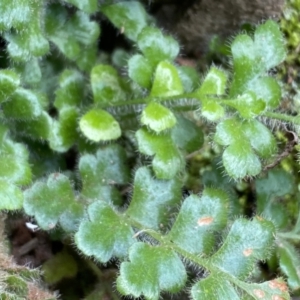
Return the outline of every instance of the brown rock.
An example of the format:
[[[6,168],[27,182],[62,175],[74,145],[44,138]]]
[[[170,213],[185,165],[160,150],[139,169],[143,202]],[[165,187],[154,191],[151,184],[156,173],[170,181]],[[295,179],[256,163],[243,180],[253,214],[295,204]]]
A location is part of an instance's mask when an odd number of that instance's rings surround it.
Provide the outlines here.
[[[249,23],[256,24],[262,21],[270,18],[277,19],[280,15],[284,4],[284,0],[194,0],[192,3],[178,4],[165,5],[158,15],[158,19],[160,24],[169,31],[177,36],[184,48],[184,52],[196,54],[206,52],[208,47],[209,42],[214,35],[218,35],[225,38],[235,34],[239,30],[241,25],[245,23]]]

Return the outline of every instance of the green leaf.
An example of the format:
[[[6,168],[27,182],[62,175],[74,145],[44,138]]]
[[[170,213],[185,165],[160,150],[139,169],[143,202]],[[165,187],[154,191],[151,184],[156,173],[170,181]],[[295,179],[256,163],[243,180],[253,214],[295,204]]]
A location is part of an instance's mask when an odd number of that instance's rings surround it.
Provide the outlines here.
[[[242,129],[245,135],[246,139],[248,139],[252,147],[256,152],[258,154],[262,157],[264,158],[268,158],[272,156],[276,152],[277,148],[276,141],[270,130],[264,125],[258,121],[254,119],[253,120],[249,120],[248,122],[243,123]]]
[[[152,77],[154,70],[154,68],[144,56],[137,54],[133,56],[128,60],[128,75],[131,79],[142,87],[144,88],[151,89]]]
[[[144,125],[149,126],[149,128],[158,133],[159,133],[164,130],[172,128],[176,123],[176,119],[173,113],[168,109],[162,105],[156,102],[151,101],[143,111],[142,114],[141,119],[141,123]]]
[[[181,195],[180,184],[178,180],[174,179],[166,181],[153,178],[153,177],[149,169],[145,167],[140,167],[135,174],[133,195],[129,207],[126,212],[128,216],[141,224],[146,228],[157,229],[163,229],[168,223],[170,216],[181,200]]]
[[[0,102],[6,101],[8,97],[15,92],[20,83],[20,81],[19,77],[16,73],[11,70],[7,69],[3,70],[0,70]]]
[[[68,107],[66,106],[61,109],[59,113],[59,121],[53,120],[52,127],[49,138],[50,146],[53,150],[60,152],[65,152],[71,148],[77,141],[78,137],[77,127],[78,109],[74,107]]]
[[[130,174],[127,163],[126,154],[124,150],[120,146],[112,144],[112,145],[99,149],[95,155],[87,154],[81,156],[78,167],[80,172],[83,187],[81,193],[81,194],[90,199],[109,201],[110,197],[106,198],[105,187],[113,188],[116,184],[120,185],[128,183]]]
[[[276,151],[276,141],[271,132],[265,126],[255,119],[243,122],[235,117],[231,119],[228,119],[218,124],[216,129],[215,140],[218,143],[225,146],[230,145],[225,150],[223,154],[223,163],[229,175],[236,179],[242,178],[246,176],[254,176],[260,173],[261,169],[261,164],[258,155],[264,158],[270,158]]]
[[[83,101],[84,95],[84,78],[82,74],[75,70],[64,70],[60,76],[59,81],[60,88],[56,90],[56,97],[54,102],[54,106],[59,109],[61,109],[65,106],[78,106]]]
[[[260,217],[256,217],[251,221],[244,219],[239,219],[234,222],[228,235],[222,246],[211,258],[211,262],[223,270],[223,271],[241,279],[246,279],[253,270],[257,260],[263,260],[267,258],[270,253],[270,248],[272,245],[274,240],[275,228],[271,221],[265,220]]]
[[[201,280],[194,284],[191,290],[191,295],[193,300],[223,300],[227,299],[234,300],[238,300],[242,299],[238,296],[236,291],[229,281],[225,277],[221,278],[218,276],[211,275],[206,278]]]
[[[285,49],[282,35],[277,24],[273,21],[269,20],[265,24],[258,26],[255,32],[254,41],[247,35],[238,35],[235,39],[231,47],[233,56],[233,61],[234,73],[233,80],[230,91],[230,96],[235,98],[249,91],[255,93],[256,97],[264,101],[266,105],[272,108],[276,108],[280,101],[281,94],[279,86],[275,80],[267,76],[267,71],[282,62],[285,57]]]
[[[190,253],[197,254],[209,254],[213,249],[215,245],[215,236],[216,232],[220,231],[227,225],[227,196],[223,191],[219,190],[206,188],[201,198],[195,195],[192,195],[185,199],[175,222],[168,234],[168,238],[179,247]]]
[[[78,267],[76,261],[73,256],[66,251],[65,250],[58,253],[54,256],[47,260],[42,266],[43,277],[46,283],[49,284],[54,284],[60,281],[65,278],[70,278],[75,277],[78,271]]]
[[[170,63],[166,61],[161,61],[158,65],[155,71],[152,89],[151,88],[150,96],[154,97],[158,97],[160,98],[174,96],[179,95],[183,93],[183,88],[177,69]]]
[[[201,115],[210,121],[217,121],[224,117],[225,113],[225,111],[223,107],[217,102],[218,100],[216,99],[208,98],[204,96],[201,99],[202,106],[201,109]]]
[[[244,204],[239,201],[239,196],[237,193],[237,184],[225,173],[224,166],[220,166],[221,162],[221,157],[217,156],[217,157],[213,159],[210,165],[210,169],[203,172],[202,177],[202,184],[209,187],[221,189],[226,192],[228,196],[229,206],[230,207],[229,212],[230,217],[235,216],[242,215],[244,212]]]
[[[237,141],[241,141],[241,137],[243,136],[243,133],[241,128],[242,122],[239,120],[235,118],[230,118],[232,119],[223,120],[225,121],[221,122],[217,125],[216,132],[214,139],[218,144],[226,146],[231,144]]]
[[[141,128],[136,133],[136,137],[138,144],[138,148],[140,152],[146,155],[153,156],[154,154],[154,158],[152,164],[155,174],[159,179],[171,179],[184,167],[184,162],[181,154],[173,142],[170,134],[161,134],[159,135],[152,133],[145,128]]]
[[[201,110],[201,115],[210,121],[216,121],[224,117],[225,111],[223,107],[218,102],[218,98],[211,98],[206,95],[214,95],[216,96],[224,94],[226,89],[227,75],[224,71],[215,67],[212,67],[206,76],[203,82],[199,88],[194,92],[200,99],[202,105]]]
[[[6,117],[22,120],[23,119],[32,119],[38,117],[42,114],[42,101],[41,96],[29,90],[26,90],[22,88],[18,88],[12,96],[11,95],[10,101],[4,102],[2,105],[2,110]]]
[[[52,128],[51,127],[53,123],[51,117],[44,110],[41,115],[34,119],[20,121],[14,122],[15,129],[18,134],[21,135],[29,137],[33,139],[42,140],[47,140],[49,137]]]
[[[254,283],[239,282],[239,287],[246,291],[249,296],[250,297],[244,298],[248,300],[256,299],[254,300],[269,299],[277,299],[281,300],[282,299],[287,300],[291,299],[289,295],[288,288],[284,280],[280,278],[278,278],[258,284]]]
[[[210,275],[206,278],[197,282],[191,289],[192,300],[220,300],[227,299],[238,300],[242,299],[244,300],[248,300],[275,299],[290,299],[288,293],[288,289],[285,283],[282,279],[276,279],[258,284],[254,283],[248,283],[240,281],[236,281],[238,289],[235,289],[226,276],[218,274],[218,276]],[[237,291],[241,290],[244,291],[242,295],[238,297]]]
[[[171,136],[173,141],[179,148],[184,150],[188,153],[191,153],[200,149],[202,146],[204,142],[204,136],[202,131],[200,127],[198,126],[193,122],[187,119],[180,115],[176,115],[176,119],[177,121],[176,125],[172,128],[171,132]]]
[[[90,18],[89,14],[87,14],[79,10],[70,18],[69,18],[65,28],[69,34],[71,36],[75,38],[81,45],[88,46],[93,46],[98,39],[100,34],[100,30],[99,26],[96,21],[91,21]]]
[[[15,68],[17,72],[22,75],[21,76],[22,81],[26,84],[32,85],[39,84],[42,78],[42,71],[40,67],[40,62],[38,58],[33,58],[21,64],[16,65]]]
[[[200,87],[195,93],[200,96],[211,95],[221,95],[225,93],[227,80],[227,74],[222,70],[215,67],[212,67],[206,76],[203,82]]]
[[[256,94],[252,92],[248,92],[240,96],[235,100],[228,100],[227,99],[226,104],[233,107],[237,109],[241,116],[246,119],[250,119],[255,117],[265,110],[266,105],[264,101],[259,99],[257,99]]]
[[[112,140],[121,137],[121,130],[119,125],[117,121],[107,112],[103,110],[99,109],[92,109],[85,114],[80,120],[79,125],[82,132],[88,139],[95,142]]]
[[[79,69],[87,73],[90,73],[92,69],[96,64],[97,60],[97,55],[98,55],[97,51],[98,51],[97,47],[97,43],[94,45],[84,47],[82,51],[82,55],[76,59],[76,63]]]
[[[94,97],[94,102],[102,104],[110,104],[116,101],[125,101],[125,94],[121,86],[120,80],[116,70],[112,66],[108,65],[97,65],[92,69],[91,74],[91,84]]]
[[[274,78],[268,77],[258,77],[260,78],[253,79],[248,85],[249,91],[250,91],[255,94],[257,99],[264,101],[265,105],[271,108],[275,108],[280,104],[281,98],[281,89],[278,83]]]
[[[157,246],[152,246],[140,242],[135,244],[130,248],[129,257],[130,262],[122,262],[120,269],[120,274],[117,280],[117,289],[124,295],[131,295],[137,298],[143,295],[148,300],[158,300],[161,291],[166,291],[174,293],[180,290],[185,284],[187,277],[184,265],[176,254],[170,249]]]
[[[283,228],[289,224],[289,219],[287,211],[282,209],[281,205],[278,204],[282,202],[282,197],[286,196],[295,192],[295,180],[291,174],[281,169],[273,169],[268,172],[267,176],[255,179],[255,184],[257,196],[257,209],[258,213],[262,214],[267,217],[271,219],[276,224],[277,228]]]
[[[135,1],[131,1],[125,2],[126,1],[114,4],[101,7],[102,13],[122,32],[131,40],[136,41],[139,34],[143,28],[147,25],[148,21],[148,17],[146,12],[143,6],[140,2]]]
[[[24,185],[29,184],[31,180],[31,171],[28,160],[28,153],[27,149],[23,145],[19,143],[15,143],[8,139],[6,139],[1,142],[0,150],[0,166],[1,164],[0,173],[0,178],[5,179],[12,183]]]
[[[157,28],[153,27],[145,27],[140,33],[137,40],[138,46],[148,60],[154,65],[164,60],[168,60],[172,61],[176,58],[179,53],[179,45],[176,40],[175,40],[170,36],[163,35],[161,30]]]
[[[47,182],[39,181],[34,184],[31,188],[27,189],[24,193],[24,208],[25,212],[29,215],[34,216],[38,224],[42,229],[47,230],[53,229],[59,222],[61,217],[64,212],[68,210],[71,205],[76,201],[74,195],[73,189],[69,180],[65,175],[58,173],[52,173],[48,178]],[[75,223],[78,220],[74,220]]]
[[[41,30],[37,20],[36,22],[32,21],[24,31],[23,30],[21,35],[14,33],[5,33],[4,36],[8,43],[7,50],[11,58],[18,62],[25,62],[29,60],[33,57],[37,57],[42,56],[48,53],[50,49],[48,40],[44,36],[43,32]],[[35,12],[38,14],[40,12]]]
[[[14,210],[21,209],[23,205],[23,192],[18,187],[14,185],[9,181],[4,179],[0,179],[0,195],[1,199],[0,206],[0,210]]]
[[[112,65],[119,69],[125,68],[127,65],[128,60],[132,57],[136,56],[137,55],[131,56],[131,55],[128,50],[123,49],[125,48],[120,48],[116,47],[113,51],[111,55],[111,59]],[[139,56],[138,54],[137,56]]]
[[[48,53],[49,49],[49,41],[45,38],[43,30],[43,22],[41,16],[43,16],[44,5],[43,1],[27,1],[23,0],[7,1],[6,0],[1,2],[0,7],[1,14],[0,21],[0,30],[6,31],[3,35],[8,43],[6,51],[10,54],[10,58],[15,60],[24,62],[30,60],[33,56],[38,57]],[[12,26],[15,30],[9,30]]]
[[[292,290],[296,290],[300,288],[300,278],[299,273],[300,263],[300,259],[299,254],[294,245],[284,240],[280,239],[277,244],[278,246],[276,249],[279,260],[280,269],[287,277],[287,281],[289,286]]]
[[[108,261],[114,256],[119,257],[126,257],[129,247],[135,242],[133,229],[127,223],[125,219],[123,220],[121,216],[107,203],[102,201],[92,203],[88,208],[88,220],[83,220],[80,224],[78,231],[75,235],[75,241],[77,246],[85,255],[92,256],[104,263]]]
[[[264,66],[265,70],[271,69],[281,63],[285,59],[286,53],[283,36],[277,23],[269,19],[268,21],[261,25],[256,28],[254,37],[255,41],[255,50],[259,54],[261,58],[260,63]]]
[[[13,27],[20,29],[26,24],[29,23],[32,16],[32,3],[25,0],[18,0],[14,1],[4,0],[6,1],[1,1],[0,6],[1,15],[0,16],[0,29],[3,30],[7,30]]]
[[[177,69],[178,70],[179,76],[184,88],[184,92],[188,93],[192,92],[198,87],[199,83],[199,75],[196,69],[192,67],[184,66],[177,67]]]
[[[83,218],[86,214],[84,207],[81,202],[74,202],[69,205],[68,209],[64,211],[61,215],[60,220],[60,225],[64,231],[68,232],[69,233],[73,233],[77,231],[78,229],[79,223]]]
[[[69,18],[69,14],[65,8],[59,4],[52,4],[47,6],[45,21],[45,29],[50,41],[54,43],[57,47],[68,59],[77,61],[82,56],[82,52],[85,52],[86,48],[95,45],[100,33],[99,25],[95,22],[90,20],[90,16],[82,11],[78,11]]]
[[[272,169],[267,173],[267,177],[261,178],[256,178],[255,183],[256,190],[258,194],[268,198],[267,202],[270,197],[282,197],[286,195],[294,192],[295,188],[295,180],[293,176],[289,173],[281,169]]]
[[[257,155],[256,156],[247,140],[243,144],[239,143],[234,143],[225,149],[222,157],[224,166],[226,170],[230,176],[236,179],[243,178],[247,176],[254,176],[258,175],[261,171],[261,163]]]
[[[97,7],[98,5],[97,0],[64,0],[64,1],[74,5],[75,6],[80,10],[81,10],[87,13],[91,14],[96,12],[98,7]]]

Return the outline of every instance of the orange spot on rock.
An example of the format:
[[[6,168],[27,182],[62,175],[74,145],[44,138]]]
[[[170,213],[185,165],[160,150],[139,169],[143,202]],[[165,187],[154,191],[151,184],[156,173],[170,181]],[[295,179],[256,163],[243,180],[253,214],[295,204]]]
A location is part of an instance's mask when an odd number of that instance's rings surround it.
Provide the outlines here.
[[[250,249],[245,249],[243,252],[244,256],[246,257],[250,256],[253,252],[253,249],[249,248]]]
[[[265,292],[263,290],[257,289],[253,291],[254,295],[259,298],[263,299],[265,296]]]
[[[199,226],[203,226],[210,225],[213,221],[213,217],[209,216],[207,217],[205,217],[198,219],[197,223]]]

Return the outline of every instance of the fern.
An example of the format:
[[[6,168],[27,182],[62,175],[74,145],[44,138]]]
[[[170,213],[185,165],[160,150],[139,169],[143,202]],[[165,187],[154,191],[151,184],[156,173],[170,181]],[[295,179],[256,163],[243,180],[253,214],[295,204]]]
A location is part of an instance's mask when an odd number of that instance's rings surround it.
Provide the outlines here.
[[[157,28],[141,3],[134,1],[119,2],[103,1],[99,4],[93,0],[43,1],[1,0],[0,34],[7,44],[6,51],[7,68],[0,69],[1,108],[0,149],[0,190],[2,210],[24,210],[25,214],[33,218],[41,229],[47,231],[59,230],[61,241],[71,240],[75,248],[83,256],[104,264],[116,259],[120,264],[115,286],[121,295],[154,300],[168,293],[172,294],[186,290],[191,299],[290,299],[289,289],[300,289],[299,269],[300,261],[294,240],[299,240],[299,217],[293,212],[279,209],[278,199],[282,197],[291,205],[290,198],[299,196],[291,175],[282,168],[274,168],[284,156],[279,145],[283,141],[290,145],[287,154],[294,148],[298,140],[287,141],[280,132],[272,131],[266,124],[274,120],[294,131],[300,123],[299,116],[279,112],[281,101],[281,85],[271,71],[286,59],[286,52],[283,37],[278,24],[270,20],[258,26],[252,36],[245,34],[237,35],[231,45],[231,72],[212,65],[202,80],[194,68],[178,66],[175,61],[181,49],[177,41]],[[126,75],[121,76],[117,67],[97,57],[97,42],[101,31],[93,15],[107,18],[137,49],[122,65],[126,65]],[[182,189],[189,185],[187,159],[191,159],[198,150],[208,148],[208,141],[214,144],[215,151],[219,153],[222,170],[218,170],[210,154],[209,161],[210,168],[202,177],[204,187],[201,193],[182,197]],[[237,185],[241,192],[248,187],[257,197],[257,210],[251,219],[239,215],[243,213],[232,185]],[[276,272],[271,262],[277,256],[283,278],[257,278],[258,262],[266,261],[271,269]],[[65,154],[71,150],[76,152],[76,165],[72,171],[65,165]],[[65,252],[52,259],[53,264],[74,263],[69,253]],[[60,277],[52,276],[51,261],[45,264],[45,278],[50,284],[58,281]],[[86,299],[106,294],[102,288],[97,288]],[[191,280],[190,266],[199,273]],[[251,185],[243,186],[246,180],[253,179]],[[77,273],[77,267],[72,267],[71,276]],[[16,298],[24,292],[15,289]],[[22,271],[18,278],[22,287]]]

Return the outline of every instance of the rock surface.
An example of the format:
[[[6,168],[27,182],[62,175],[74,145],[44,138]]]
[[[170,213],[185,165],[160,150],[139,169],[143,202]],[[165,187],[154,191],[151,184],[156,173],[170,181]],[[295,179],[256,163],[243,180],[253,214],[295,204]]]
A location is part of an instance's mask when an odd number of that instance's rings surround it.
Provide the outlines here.
[[[214,35],[218,35],[224,38],[231,36],[237,33],[241,25],[245,23],[257,24],[262,21],[270,18],[277,19],[281,14],[284,4],[284,0],[193,0],[195,1],[188,0],[180,3],[164,5],[157,15],[160,25],[176,36],[184,47],[184,52],[191,54],[198,55],[207,51],[209,42]]]

